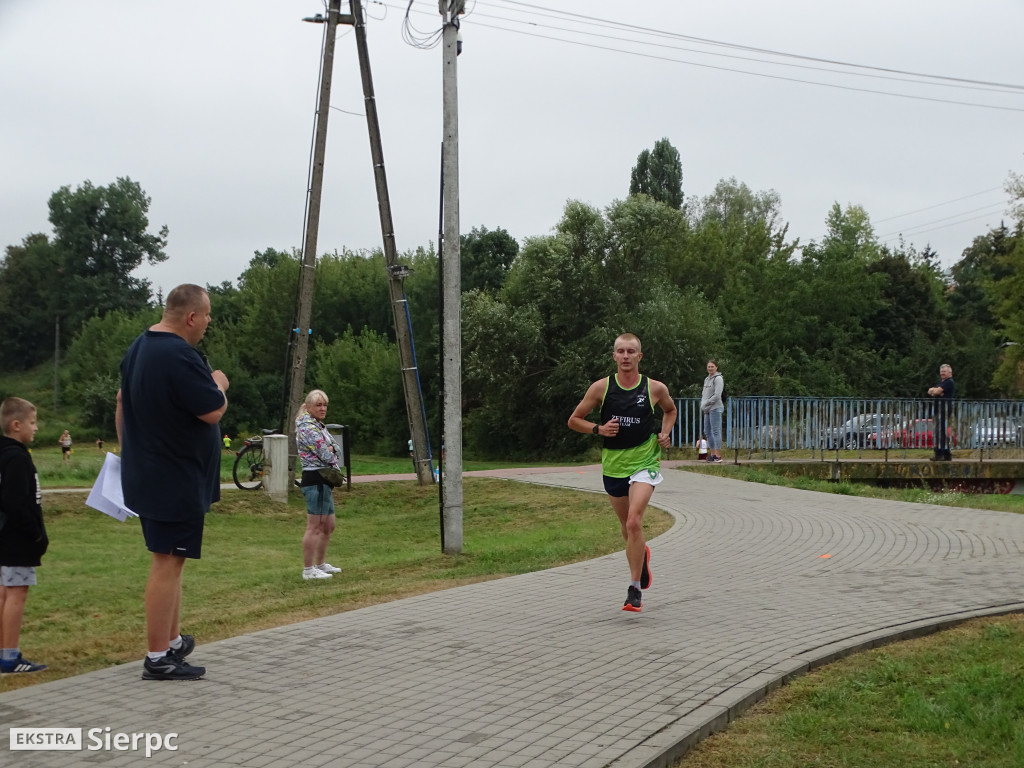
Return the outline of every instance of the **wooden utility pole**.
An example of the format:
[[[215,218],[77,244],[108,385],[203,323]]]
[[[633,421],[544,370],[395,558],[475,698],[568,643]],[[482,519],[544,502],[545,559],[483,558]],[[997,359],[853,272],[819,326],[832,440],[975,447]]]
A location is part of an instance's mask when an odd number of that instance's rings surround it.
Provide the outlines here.
[[[408,265],[399,265],[383,155],[382,144],[370,66],[365,23],[360,0],[351,0],[350,6],[354,27],[377,195],[385,258],[389,279],[389,292],[400,362],[409,431],[413,445],[413,459],[419,484],[424,485],[434,481],[430,465],[425,412],[423,405],[413,347],[407,300],[404,293],[403,280],[409,273]]]
[[[300,275],[296,334],[288,399],[283,430],[289,437],[289,456],[295,452],[295,416],[304,396],[311,309],[313,293],[324,164],[336,30],[340,15],[340,0],[330,0],[327,19],[319,16],[305,20],[327,23],[325,35],[310,182],[307,194],[307,214]],[[294,461],[289,462],[289,479],[294,475]]]
[[[443,209],[442,288],[444,309],[442,323],[444,392],[442,397],[445,456],[443,468],[443,502],[442,549],[448,555],[462,552],[463,523],[461,361],[461,275],[459,209],[457,61],[458,49],[458,16],[464,12],[465,0],[439,0],[439,10],[443,19]]]

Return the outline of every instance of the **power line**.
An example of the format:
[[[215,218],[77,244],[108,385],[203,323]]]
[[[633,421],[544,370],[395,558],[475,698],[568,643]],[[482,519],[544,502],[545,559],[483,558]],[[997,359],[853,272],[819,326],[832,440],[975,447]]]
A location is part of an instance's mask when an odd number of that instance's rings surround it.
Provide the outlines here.
[[[694,41],[699,43],[852,68],[906,75],[926,80],[913,80],[885,75],[851,72],[703,51],[624,38],[500,17],[490,17],[474,9],[470,14],[532,27],[527,31],[477,21],[476,26],[589,48],[655,60],[822,87],[979,108],[1024,112],[1024,107],[1014,107],[887,91],[804,79],[690,61],[604,45],[600,45],[536,33],[535,28],[545,28],[583,36],[614,40],[635,45],[680,50],[707,56],[720,56],[771,66],[783,66],[814,70],[842,76],[868,77],[906,82],[922,85],[963,88],[1018,96],[1015,90],[1024,90],[1024,86],[980,81],[855,64],[733,44],[626,24],[591,18],[563,11],[561,16],[540,12],[533,14],[560,19],[571,16],[570,22],[617,29],[638,30],[644,34]],[[429,37],[411,42],[418,47],[431,47],[437,43],[434,37],[439,31]],[[533,9],[540,7],[525,3],[503,0],[507,3]],[[411,25],[409,18],[412,7],[411,0],[406,8],[405,23]],[[402,34],[409,43],[405,26]],[[927,82],[937,79],[944,82]]]
[[[1003,111],[1024,112],[1024,107],[1014,107],[979,103],[902,93],[898,93],[860,87],[828,83],[725,67],[620,49],[607,46],[596,45],[504,28],[477,22],[476,26],[492,28],[516,34],[529,34],[534,38],[546,39],[583,47],[614,52],[637,57],[716,70],[796,83],[856,92],[867,93],[916,100]]]
[[[908,227],[902,230],[888,233],[884,235],[878,236],[880,240],[887,241],[900,236],[915,236],[957,225],[990,218],[998,210],[990,210],[990,212],[964,218],[959,218],[952,220],[948,217],[914,226]],[[988,208],[997,209],[1002,208],[1002,204],[962,212],[953,216],[959,217]]]
[[[979,81],[933,82],[929,80],[949,80],[938,76],[918,75],[911,77],[900,77],[889,74],[876,74],[872,72],[851,72],[824,67],[797,63],[771,61],[767,59],[714,52],[668,44],[650,42],[617,36],[575,30],[546,24],[542,24],[477,12],[481,17],[546,29],[550,29],[597,38],[677,51],[724,58],[773,66],[787,67],[840,75],[862,77],[936,87],[954,88],[1011,95],[1023,95],[1005,89],[1011,86],[992,87]],[[877,68],[865,67],[858,65],[845,65],[852,67],[878,71]],[[820,61],[794,55],[792,57],[813,61]],[[735,46],[743,51],[744,47]]]
[[[864,69],[923,78],[936,79],[978,85],[992,86],[1017,90],[1024,90],[1024,85],[982,81],[956,77],[915,72],[871,65],[865,65],[762,48],[731,43],[614,21],[598,19],[570,12],[559,11],[552,18],[565,18],[576,23],[608,26],[636,31],[657,36],[676,38],[693,42],[782,57],[792,58],[852,68]],[[535,15],[552,16],[545,12],[551,9],[516,0],[496,0],[514,6],[526,7]]]
[[[962,201],[967,199],[996,191],[1002,191],[1003,187],[996,187],[974,193],[968,195],[921,208],[905,213],[896,215],[879,220],[873,223],[878,224],[929,210],[953,203]]]

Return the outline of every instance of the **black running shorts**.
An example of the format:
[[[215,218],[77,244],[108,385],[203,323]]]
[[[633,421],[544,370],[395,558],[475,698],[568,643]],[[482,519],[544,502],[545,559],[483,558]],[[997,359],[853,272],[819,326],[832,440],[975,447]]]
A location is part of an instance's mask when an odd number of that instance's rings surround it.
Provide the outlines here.
[[[205,517],[206,515],[183,521],[161,521],[140,517],[141,524],[146,544],[148,550],[158,554],[169,554],[192,559],[200,559]]]
[[[629,495],[630,477],[620,478],[603,475],[603,483],[607,494],[612,497],[624,497]]]

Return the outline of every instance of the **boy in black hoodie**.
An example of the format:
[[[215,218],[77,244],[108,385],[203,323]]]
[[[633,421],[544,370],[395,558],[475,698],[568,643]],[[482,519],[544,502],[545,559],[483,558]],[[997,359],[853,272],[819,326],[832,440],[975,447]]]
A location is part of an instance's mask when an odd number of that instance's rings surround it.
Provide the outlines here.
[[[43,671],[47,666],[23,659],[18,646],[23,614],[29,586],[36,584],[35,570],[48,546],[41,508],[41,493],[36,470],[26,446],[31,443],[37,430],[36,408],[27,400],[11,397],[0,403],[0,426],[4,435],[0,438],[0,673],[22,673]]]

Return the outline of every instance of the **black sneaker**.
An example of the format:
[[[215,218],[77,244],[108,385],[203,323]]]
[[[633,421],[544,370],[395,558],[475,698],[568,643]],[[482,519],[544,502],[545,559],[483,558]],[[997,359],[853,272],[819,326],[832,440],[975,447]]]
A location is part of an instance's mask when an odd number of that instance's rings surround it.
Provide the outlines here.
[[[178,658],[183,659],[190,655],[193,651],[195,647],[195,639],[193,635],[181,634],[182,644],[181,648],[171,650]]]
[[[651,586],[652,580],[652,576],[649,565],[651,554],[649,547],[645,545],[645,553],[640,582],[641,589],[647,589]]]
[[[621,610],[633,612],[641,612],[642,606],[642,597],[640,589],[636,588],[631,585],[628,589],[627,598]]]
[[[47,665],[34,663],[24,659],[20,652],[16,658],[8,660],[0,660],[0,673],[6,674],[11,673],[29,673],[42,671],[47,669]]]
[[[142,675],[143,680],[197,680],[207,673],[205,667],[192,666],[186,662],[175,652],[171,651],[161,658],[155,661],[147,657],[144,661],[144,669]]]

